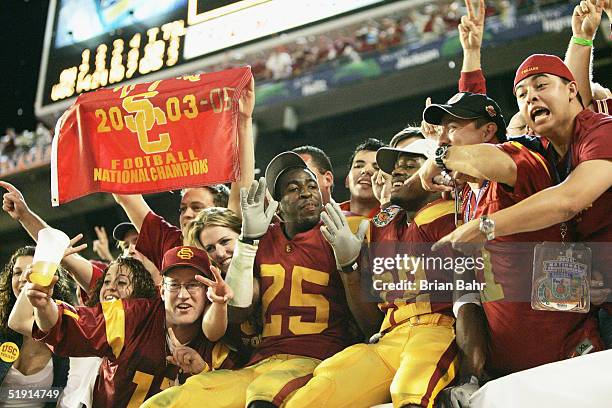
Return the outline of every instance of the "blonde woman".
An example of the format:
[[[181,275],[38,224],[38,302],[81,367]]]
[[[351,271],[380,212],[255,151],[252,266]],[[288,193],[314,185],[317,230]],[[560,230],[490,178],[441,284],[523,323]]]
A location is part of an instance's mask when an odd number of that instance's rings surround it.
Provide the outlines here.
[[[225,277],[234,253],[235,246],[241,231],[242,221],[231,209],[219,207],[211,207],[201,211],[189,226],[184,244],[200,248],[207,252],[212,262],[221,270],[221,276]],[[202,323],[204,333],[210,341],[216,341],[222,337],[228,343],[239,349],[241,356],[248,360],[253,348],[261,339],[261,326],[258,311],[250,309],[246,310],[229,307],[229,319],[243,321],[237,314],[248,314],[249,316],[245,322],[239,325],[228,324],[228,313],[227,300],[214,294],[217,292],[221,293],[228,288],[222,278],[216,282],[209,282],[213,285],[208,291],[208,296],[211,302],[207,309]],[[254,281],[254,296],[259,296],[258,282]]]

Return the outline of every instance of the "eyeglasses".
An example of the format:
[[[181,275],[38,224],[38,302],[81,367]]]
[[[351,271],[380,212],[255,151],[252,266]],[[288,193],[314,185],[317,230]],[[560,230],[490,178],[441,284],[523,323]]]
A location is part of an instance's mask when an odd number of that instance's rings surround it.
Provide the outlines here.
[[[183,287],[191,294],[196,294],[204,285],[198,282],[191,282],[182,284],[175,282],[164,282],[165,288],[170,292],[179,292]]]

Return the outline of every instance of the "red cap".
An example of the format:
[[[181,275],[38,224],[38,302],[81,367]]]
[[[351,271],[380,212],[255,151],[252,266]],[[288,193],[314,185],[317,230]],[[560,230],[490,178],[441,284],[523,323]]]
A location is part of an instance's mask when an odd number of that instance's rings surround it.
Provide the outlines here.
[[[559,57],[553,55],[541,54],[534,54],[527,58],[517,69],[514,81],[514,88],[516,88],[517,84],[526,78],[538,74],[551,74],[571,81],[575,81],[574,77],[569,69]]]
[[[163,257],[161,274],[164,275],[172,268],[178,266],[185,266],[192,267],[196,269],[206,276],[212,276],[208,254],[199,248],[187,246],[179,246],[171,249],[166,252]]]

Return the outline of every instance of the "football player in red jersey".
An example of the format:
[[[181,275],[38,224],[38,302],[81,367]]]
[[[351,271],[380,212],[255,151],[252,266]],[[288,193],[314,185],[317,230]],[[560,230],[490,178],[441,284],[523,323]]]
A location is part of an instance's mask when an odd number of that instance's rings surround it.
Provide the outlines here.
[[[332,407],[369,406],[386,402],[392,397],[394,407],[431,407],[441,389],[454,380],[458,366],[457,348],[454,339],[451,299],[435,299],[433,294],[417,290],[390,290],[385,292],[379,307],[384,313],[383,322],[370,344],[354,345],[326,360],[315,369],[313,379],[288,400],[287,407],[318,406]],[[422,203],[420,196],[415,197],[410,186],[404,184],[415,172],[421,159],[419,143],[415,142],[404,149],[386,148],[378,150],[377,161],[383,171],[392,174],[394,183],[391,192],[392,205],[375,216],[370,223],[371,247],[370,256],[384,256],[393,257],[401,250],[414,257],[421,252],[418,243],[431,243],[454,228],[454,205],[452,201],[437,200],[423,207],[411,220],[407,212],[417,203]],[[327,213],[321,214],[325,224],[322,232],[333,246],[337,262],[348,271],[360,252],[362,235],[353,235],[341,210],[337,204],[326,206]],[[427,280],[442,282],[452,281],[452,275],[434,267],[426,267],[413,273],[400,269],[391,271],[391,282],[399,282],[400,276],[415,283]],[[429,193],[429,200],[436,199]],[[410,148],[419,151],[417,155]]]
[[[293,148],[292,151],[298,154],[304,161],[309,169],[316,175],[322,197],[322,203],[324,205],[331,201],[331,197],[334,185],[334,175],[331,161],[327,154],[321,149],[315,146],[307,145],[306,145]]]
[[[320,232],[321,195],[316,177],[296,153],[285,152],[272,159],[266,170],[266,181],[254,182],[248,194],[242,191],[243,227],[228,273],[228,282],[235,294],[233,304],[247,307],[252,301],[254,275],[259,281],[261,296],[256,300],[261,303],[263,326],[262,339],[246,367],[236,371],[220,370],[191,377],[184,385],[164,391],[145,403],[144,407],[173,407],[206,406],[243,408],[277,407],[283,405],[286,398],[310,379],[314,369],[321,361],[354,342],[354,336],[349,330],[350,313],[332,249]],[[264,214],[263,206],[266,184],[272,198],[277,200],[282,223],[269,224],[277,204],[273,200]],[[244,245],[249,246],[255,262],[245,262]],[[246,264],[239,271],[236,264]]]
[[[233,365],[228,350],[222,343],[211,343],[204,338],[201,327],[201,315],[206,304],[203,285],[194,278],[198,274],[210,275],[208,256],[200,249],[189,247],[178,247],[170,250],[164,256],[162,272],[164,276],[162,296],[151,299],[120,299],[101,303],[94,307],[73,307],[67,304],[51,302],[49,297],[52,287],[42,287],[28,283],[27,292],[28,299],[34,308],[35,324],[32,337],[44,342],[60,355],[71,356],[98,356],[104,358],[101,368],[101,373],[94,391],[94,406],[137,407],[148,397],[171,385],[176,381],[184,381],[187,373],[198,369],[209,370]],[[172,329],[172,335],[182,344],[188,345],[192,350],[185,348],[176,351],[176,342],[167,340],[168,329]],[[166,361],[169,356],[181,366],[182,370]]]
[[[532,310],[530,302],[534,243],[545,241],[562,241],[562,230],[559,224],[542,230],[496,238],[482,251],[485,267],[476,274],[480,282],[487,283],[481,294],[488,323],[489,339],[489,351],[486,363],[488,374],[495,377],[570,357],[587,342],[596,350],[601,349],[601,343],[596,327],[596,321],[592,315]],[[484,95],[461,94],[443,105],[430,105],[424,112],[424,121],[444,127],[436,154],[420,170],[421,181],[427,189],[444,190],[432,183],[432,177],[444,170],[458,172],[470,181],[463,193],[463,219],[468,224],[479,220],[479,230],[483,235],[492,233],[488,218],[495,212],[511,206],[554,184],[553,169],[543,156],[516,142],[493,144],[499,141],[503,124],[497,105]],[[460,324],[469,326],[475,322],[460,319]]]

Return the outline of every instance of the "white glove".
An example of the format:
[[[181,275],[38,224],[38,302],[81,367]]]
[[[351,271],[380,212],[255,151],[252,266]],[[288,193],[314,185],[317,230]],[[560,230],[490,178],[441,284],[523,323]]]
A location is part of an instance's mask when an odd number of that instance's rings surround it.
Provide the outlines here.
[[[323,235],[333,248],[337,264],[342,268],[352,264],[358,258],[365,235],[369,225],[369,220],[362,220],[359,226],[357,234],[353,234],[349,226],[346,218],[339,206],[336,202],[327,203],[325,207],[326,212],[321,212],[321,219],[325,225],[320,228]]]
[[[270,201],[266,210],[264,212],[264,204],[266,188],[266,182],[264,176],[257,181],[253,181],[248,192],[244,187],[240,189],[240,193],[242,216],[242,231],[241,235],[246,238],[257,239],[261,237],[266,233],[278,206],[278,202],[274,200]]]
[[[229,300],[228,304],[235,307],[244,308],[248,307],[252,304],[253,292],[253,266],[257,251],[257,246],[247,244],[240,241],[236,241],[233,256],[227,273],[225,277],[226,284],[232,289],[234,296]]]
[[[477,380],[474,376],[473,379],[466,383],[444,389],[440,394],[438,404],[438,408],[470,408],[470,398],[480,387]]]

